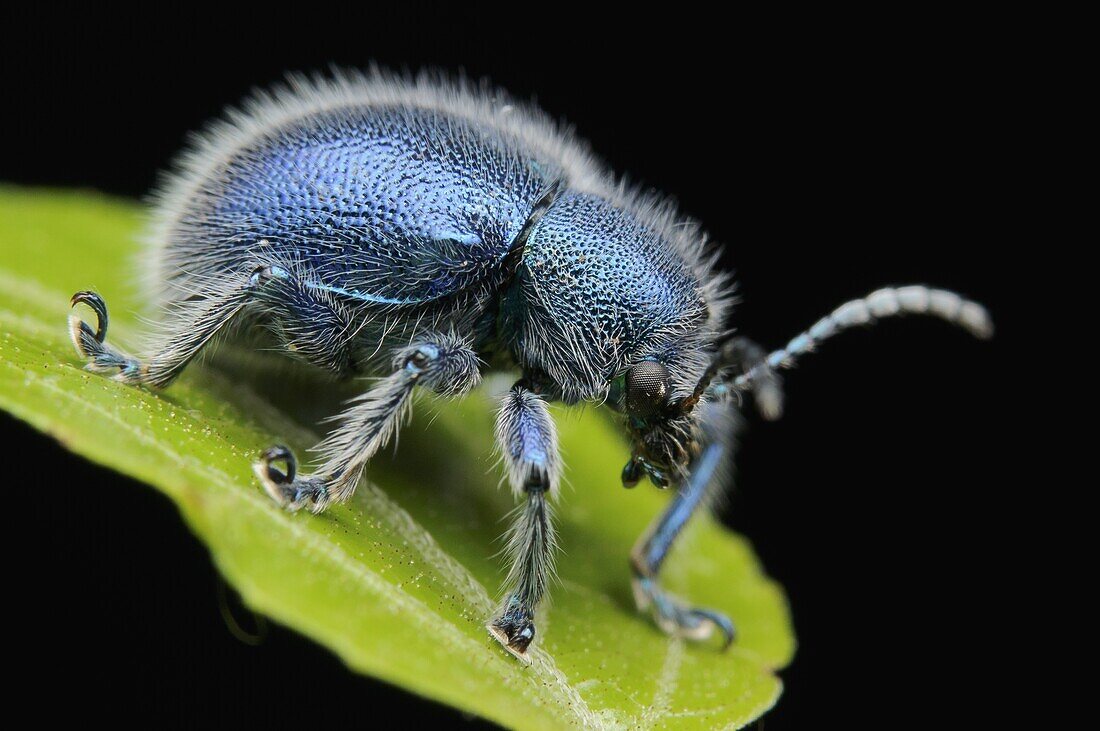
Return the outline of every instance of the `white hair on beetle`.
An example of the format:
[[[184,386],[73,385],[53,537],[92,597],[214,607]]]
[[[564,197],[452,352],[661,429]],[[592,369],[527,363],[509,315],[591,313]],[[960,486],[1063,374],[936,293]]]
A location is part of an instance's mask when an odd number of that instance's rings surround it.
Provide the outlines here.
[[[536,105],[515,101],[505,92],[485,82],[476,84],[465,78],[450,78],[441,72],[425,71],[415,75],[391,73],[372,66],[368,71],[334,70],[330,76],[293,74],[270,90],[256,90],[237,107],[228,107],[223,117],[192,136],[189,147],[179,156],[173,169],[164,175],[151,197],[153,208],[143,251],[143,284],[149,301],[164,307],[167,281],[188,262],[172,260],[168,245],[177,226],[201,197],[218,195],[219,172],[239,153],[273,132],[306,117],[345,108],[402,107],[433,110],[467,120],[500,134],[518,147],[560,167],[567,187],[574,191],[601,197],[634,216],[643,226],[667,242],[689,268],[700,286],[700,297],[707,305],[706,333],[713,338],[723,325],[733,300],[730,276],[715,270],[718,253],[696,221],[683,217],[668,197],[638,189],[612,173],[569,126],[557,123]],[[677,390],[686,390],[700,359],[690,358],[690,372],[683,373]]]

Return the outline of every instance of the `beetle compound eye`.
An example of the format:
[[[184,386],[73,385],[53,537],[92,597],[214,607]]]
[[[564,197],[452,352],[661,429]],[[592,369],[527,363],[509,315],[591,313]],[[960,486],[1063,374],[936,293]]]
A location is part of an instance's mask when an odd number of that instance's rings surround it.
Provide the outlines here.
[[[650,416],[667,405],[671,392],[670,376],[666,367],[661,363],[654,361],[643,361],[634,365],[627,371],[625,380],[626,392],[625,407],[630,414],[641,417]]]

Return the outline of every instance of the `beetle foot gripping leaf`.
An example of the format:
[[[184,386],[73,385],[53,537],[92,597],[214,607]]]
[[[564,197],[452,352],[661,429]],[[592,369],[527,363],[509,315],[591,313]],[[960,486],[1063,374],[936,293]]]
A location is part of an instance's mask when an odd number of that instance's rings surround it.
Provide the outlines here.
[[[326,458],[316,474],[298,477],[296,459],[287,447],[275,446],[265,451],[253,468],[269,495],[282,507],[295,512],[307,504],[314,513],[322,512],[329,504],[347,501],[354,493],[368,462],[395,434],[401,421],[408,413],[414,388],[421,385],[440,394],[459,395],[473,388],[480,380],[477,356],[464,339],[449,334],[427,333],[418,341],[398,350],[393,360],[394,372],[353,401],[339,417],[340,424],[316,449]],[[282,461],[286,466],[285,474],[273,466]]]
[[[70,335],[74,346],[81,357],[87,360],[86,369],[95,372],[114,372],[114,379],[126,382],[138,382],[143,372],[142,364],[135,359],[125,355],[105,344],[109,319],[106,304],[99,295],[91,291],[79,291],[70,298],[70,305],[75,308],[79,304],[84,304],[91,308],[96,316],[97,322],[95,330],[75,313],[70,315],[69,322]]]
[[[531,662],[527,650],[535,636],[535,630],[533,612],[513,594],[507,601],[500,615],[487,625],[489,632],[513,655],[525,663]]]
[[[327,481],[319,477],[305,478],[296,478],[297,464],[293,453],[287,448],[281,445],[267,449],[254,466],[254,471],[269,496],[282,507],[293,512],[308,504],[313,512],[321,512],[329,501],[329,487]],[[282,472],[273,465],[281,460],[286,466],[286,471]]]
[[[699,641],[708,639],[714,635],[715,629],[721,633],[723,640],[723,649],[728,648],[737,636],[733,622],[726,615],[713,610],[689,607],[679,600],[661,589],[651,578],[638,578],[633,581],[635,600],[640,611],[651,609],[656,624],[669,635]]]

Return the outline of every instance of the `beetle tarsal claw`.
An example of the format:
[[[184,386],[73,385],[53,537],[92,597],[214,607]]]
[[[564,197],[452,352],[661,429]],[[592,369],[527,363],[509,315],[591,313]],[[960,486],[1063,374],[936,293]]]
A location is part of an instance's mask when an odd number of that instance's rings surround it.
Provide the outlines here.
[[[327,481],[319,477],[298,477],[296,460],[292,452],[284,446],[277,446],[267,449],[253,466],[254,471],[269,496],[280,506],[293,512],[307,505],[313,513],[320,513],[329,503],[329,491]],[[285,466],[285,472],[278,469],[275,465],[281,461]]]
[[[730,619],[721,613],[705,609],[690,609],[685,611],[682,623],[677,634],[686,638],[694,640],[705,640],[711,638],[716,630],[722,635],[723,649],[727,649],[733,642],[736,636],[734,627]]]
[[[723,639],[723,649],[727,649],[736,638],[736,631],[732,622],[725,614],[709,609],[689,607],[673,596],[661,589],[650,579],[636,579],[633,584],[636,603],[640,611],[651,611],[655,622],[661,630],[670,635],[694,641],[704,641],[714,636],[716,629]]]
[[[80,333],[84,331],[85,335],[98,343],[103,343],[105,339],[108,325],[108,314],[106,304],[99,295],[91,291],[79,291],[70,298],[70,305],[75,308],[79,304],[84,304],[91,308],[96,316],[96,326],[94,331],[76,315],[71,316],[70,325],[73,332],[74,343],[81,354],[87,357],[88,353],[81,341]]]
[[[512,655],[525,664],[530,664],[531,659],[527,652],[528,643],[521,641],[515,641],[509,639],[508,631],[504,628],[495,624],[490,623],[487,628],[492,636]],[[531,628],[533,634],[533,624]]]
[[[512,598],[500,616],[488,623],[487,628],[490,633],[507,651],[518,659],[526,663],[530,662],[527,650],[535,636],[535,629],[532,612]]]

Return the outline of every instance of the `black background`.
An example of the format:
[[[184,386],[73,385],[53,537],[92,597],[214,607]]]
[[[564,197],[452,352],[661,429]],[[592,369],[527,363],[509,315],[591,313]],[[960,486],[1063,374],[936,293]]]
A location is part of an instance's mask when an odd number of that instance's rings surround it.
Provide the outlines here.
[[[723,518],[751,539],[768,570],[788,591],[800,646],[767,729],[806,728],[826,721],[867,728],[901,720],[933,726],[982,719],[997,696],[974,680],[1004,662],[1013,603],[1004,572],[1023,567],[1001,531],[1006,512],[1029,498],[1008,479],[1025,449],[1009,402],[1010,345],[1020,330],[1004,262],[1024,223],[1016,193],[1029,71],[1027,43],[1007,42],[997,19],[909,15],[715,15],[676,6],[605,17],[593,8],[530,7],[521,18],[493,7],[337,10],[310,3],[285,12],[259,7],[251,13],[90,15],[44,9],[3,18],[4,88],[0,182],[93,188],[131,197],[146,193],[188,133],[255,86],[279,80],[285,71],[380,63],[391,68],[438,67],[492,80],[570,122],[616,170],[670,193],[720,241],[742,286],[736,326],[775,347],[840,302],[885,284],[928,283],[958,290],[990,306],[1000,331],[988,344],[930,319],[897,321],[837,338],[787,377],[788,412],[779,424],[752,421],[739,458],[738,485]],[[272,628],[258,648],[235,641],[220,618],[216,572],[171,505],[150,490],[85,463],[6,416],[0,430],[18,465],[8,524],[31,528],[33,544],[7,535],[11,583],[22,587],[17,630],[27,692],[49,694],[34,707],[52,717],[132,719],[160,725],[259,722],[368,723],[389,712],[410,723],[464,723],[461,715],[347,671],[328,652],[282,628]]]

